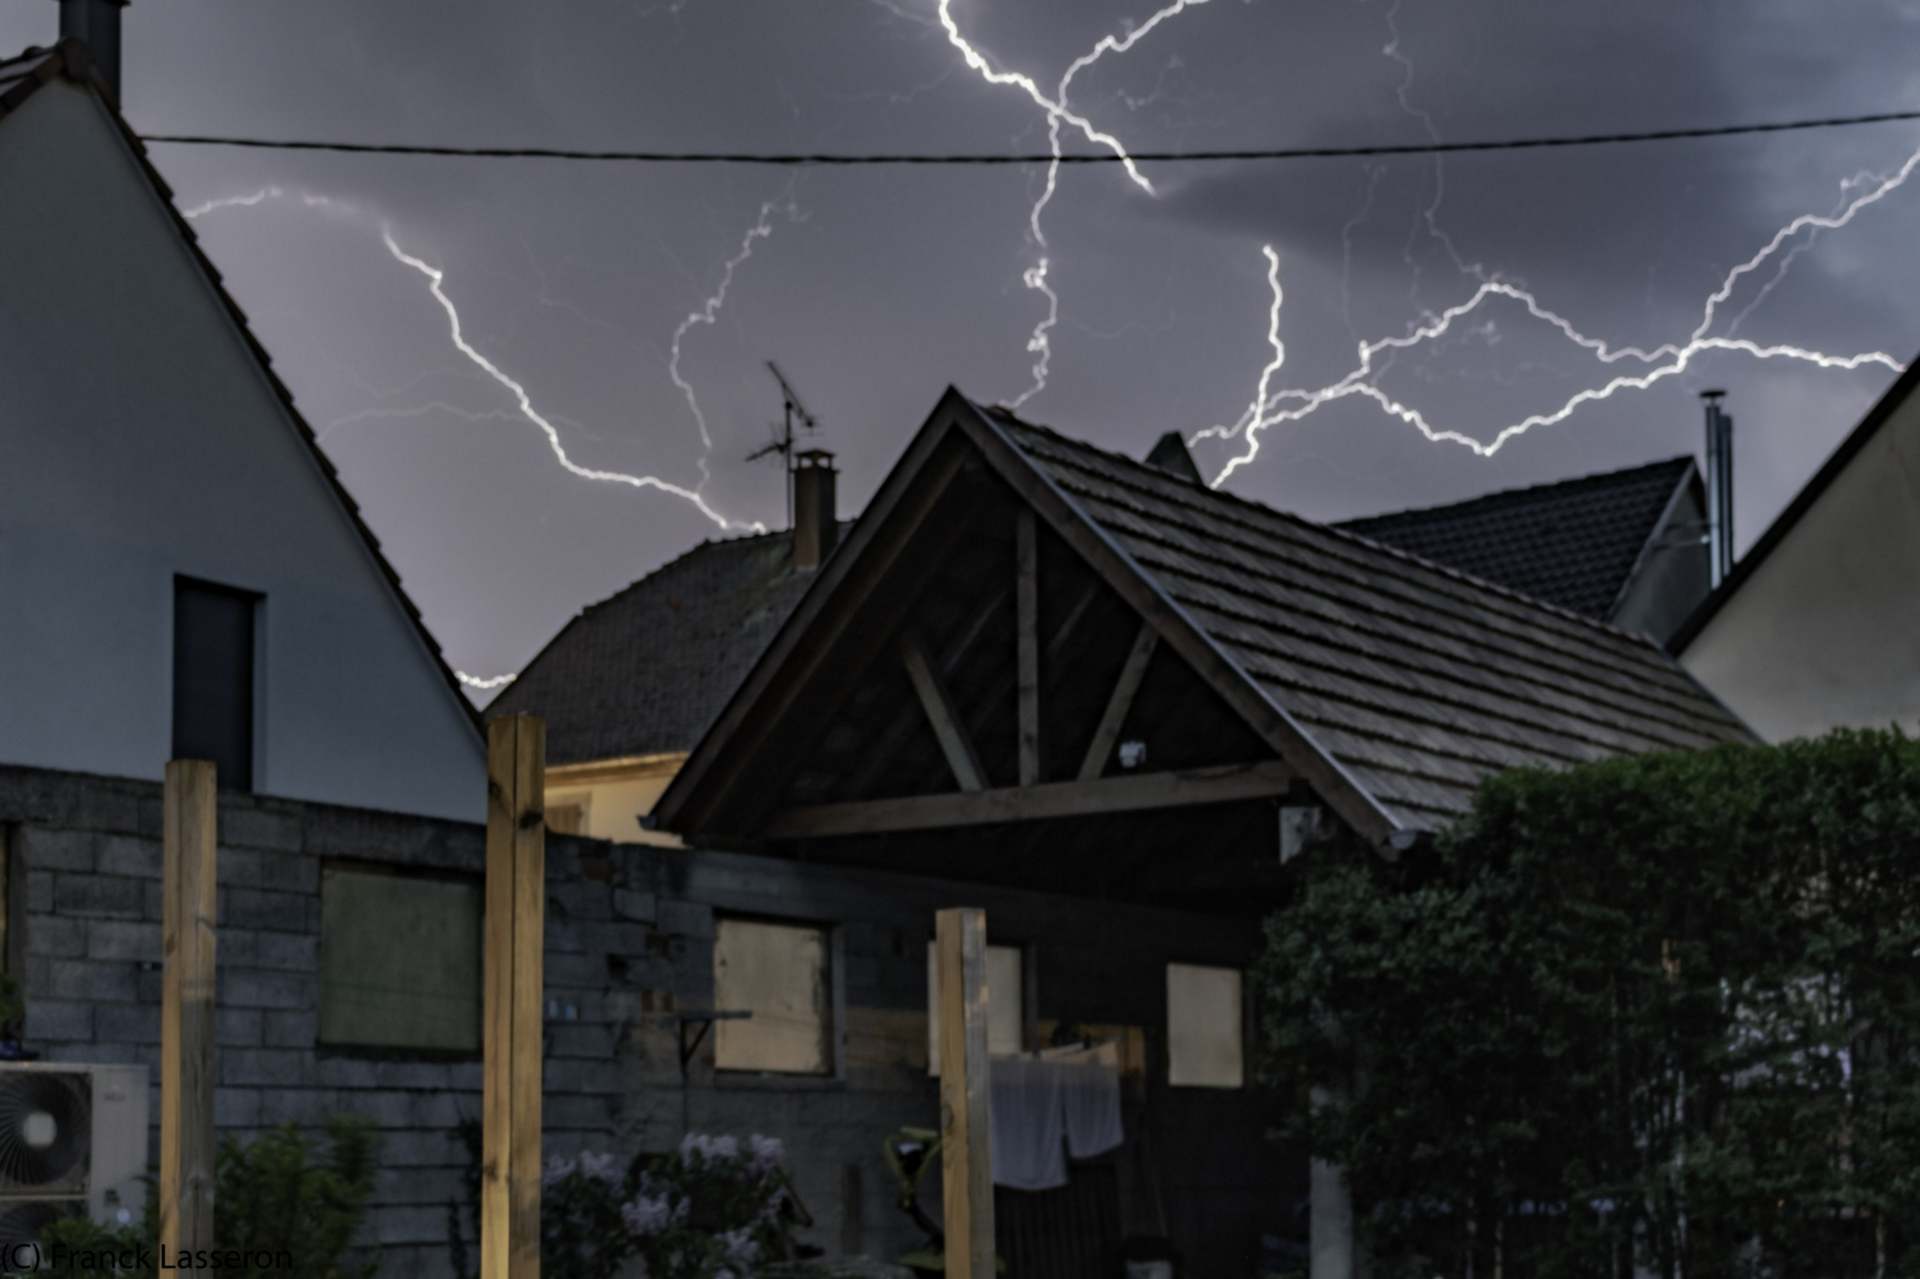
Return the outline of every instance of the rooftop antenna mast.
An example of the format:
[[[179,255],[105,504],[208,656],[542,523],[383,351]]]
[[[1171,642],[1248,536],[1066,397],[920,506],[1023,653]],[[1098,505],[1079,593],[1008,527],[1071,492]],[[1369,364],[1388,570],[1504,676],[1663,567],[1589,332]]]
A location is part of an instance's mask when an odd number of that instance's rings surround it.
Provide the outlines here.
[[[786,486],[787,524],[790,529],[794,521],[792,462],[794,450],[794,427],[796,418],[806,431],[819,430],[819,423],[806,407],[788,379],[774,361],[768,359],[767,367],[778,384],[783,396],[783,420],[772,428],[777,434],[769,444],[748,455],[745,460],[750,461],[777,454],[786,459],[788,476]]]

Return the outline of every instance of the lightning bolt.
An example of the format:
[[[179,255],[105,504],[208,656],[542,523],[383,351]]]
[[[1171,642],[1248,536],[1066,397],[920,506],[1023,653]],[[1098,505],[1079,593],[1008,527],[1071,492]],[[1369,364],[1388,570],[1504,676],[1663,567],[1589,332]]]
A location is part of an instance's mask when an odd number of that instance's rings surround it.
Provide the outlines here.
[[[1762,344],[1728,335],[1711,335],[1720,309],[1730,300],[1742,279],[1760,269],[1801,233],[1837,230],[1902,186],[1920,164],[1918,150],[1895,172],[1877,178],[1857,176],[1842,184],[1843,192],[1871,182],[1871,187],[1831,214],[1803,214],[1779,229],[1757,252],[1731,269],[1703,303],[1701,318],[1685,341],[1652,347],[1616,346],[1581,332],[1568,318],[1542,305],[1531,291],[1498,279],[1485,280],[1470,297],[1401,336],[1359,343],[1357,366],[1341,379],[1314,390],[1285,389],[1269,394],[1266,387],[1277,362],[1263,370],[1256,398],[1234,423],[1206,428],[1191,435],[1190,442],[1245,435],[1245,448],[1226,462],[1210,484],[1217,488],[1259,455],[1261,431],[1271,426],[1301,421],[1334,401],[1358,396],[1373,402],[1382,412],[1415,428],[1430,442],[1457,444],[1484,458],[1531,429],[1562,423],[1584,406],[1623,392],[1643,390],[1685,371],[1698,356],[1711,352],[1739,353],[1756,359],[1799,361],[1827,370],[1855,370],[1872,364],[1900,373],[1906,365],[1882,350],[1840,356],[1790,344]],[[1389,395],[1377,383],[1376,357],[1441,338],[1458,322],[1497,298],[1513,302],[1606,365],[1629,359],[1648,366],[1643,372],[1619,375],[1570,395],[1560,406],[1510,422],[1486,440],[1434,425],[1417,409]],[[1281,298],[1273,251],[1266,247],[1272,298],[1269,341],[1278,356],[1277,317]]]
[[[949,41],[988,84],[1018,88],[1046,112],[1050,157],[1044,187],[1028,215],[1029,236],[1040,252],[1036,261],[1021,274],[1024,286],[1045,296],[1047,311],[1032,331],[1025,349],[1036,357],[1031,370],[1032,382],[1007,405],[1016,409],[1047,386],[1052,352],[1049,336],[1059,322],[1060,298],[1049,282],[1050,248],[1043,226],[1043,217],[1057,190],[1062,155],[1061,124],[1073,124],[1087,139],[1110,149],[1120,160],[1129,178],[1148,195],[1157,194],[1153,186],[1137,168],[1118,137],[1100,131],[1068,107],[1068,98],[1074,78],[1110,53],[1124,53],[1166,21],[1209,0],[1175,0],[1123,35],[1107,35],[1067,66],[1050,99],[1031,78],[1021,73],[997,71],[962,35],[951,14],[951,0],[939,0],[939,19]]]
[[[674,331],[668,368],[670,379],[683,395],[697,426],[702,445],[702,453],[697,462],[702,478],[701,491],[711,477],[708,462],[713,445],[707,422],[693,386],[679,372],[683,338],[697,325],[713,326],[723,308],[736,271],[751,258],[756,242],[770,237],[773,233],[772,216],[783,207],[790,221],[799,215],[792,201],[791,188],[785,201],[768,201],[761,206],[758,219],[747,231],[736,254],[725,262],[718,286],[701,307],[687,314]]]
[[[429,292],[447,316],[450,339],[460,354],[512,397],[520,419],[539,428],[557,462],[570,474],[585,480],[660,492],[688,502],[720,530],[766,532],[764,523],[731,520],[712,507],[698,489],[681,486],[649,474],[642,475],[582,466],[566,452],[557,420],[541,412],[524,384],[504,371],[466,339],[458,309],[445,290],[445,271],[400,248],[389,223],[375,220],[367,211],[348,201],[310,192],[293,193],[271,184],[252,193],[216,198],[182,211],[182,216],[193,221],[219,210],[256,207],[268,202],[297,199],[303,206],[349,218],[360,225],[377,225],[381,242],[393,260],[426,278]],[[410,410],[372,409],[331,422],[327,432],[347,423],[377,416],[418,416],[437,406],[473,422],[499,418],[498,412],[478,413],[441,402]],[[725,278],[730,281],[734,263],[730,261]],[[675,383],[684,386],[676,372]],[[702,437],[707,438],[703,418]]]
[[[488,677],[476,676],[463,671],[455,670],[454,674],[462,685],[478,690],[488,690],[500,688],[517,679],[517,672]]]

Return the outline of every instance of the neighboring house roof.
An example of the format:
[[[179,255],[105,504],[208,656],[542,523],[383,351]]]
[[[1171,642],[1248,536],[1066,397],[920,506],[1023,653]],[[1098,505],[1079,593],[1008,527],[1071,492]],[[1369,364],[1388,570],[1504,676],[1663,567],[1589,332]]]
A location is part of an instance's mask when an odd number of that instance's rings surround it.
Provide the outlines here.
[[[1466,501],[1345,521],[1337,526],[1592,618],[1609,621],[1662,525],[1680,487],[1693,481],[1697,468],[1689,455],[1616,471],[1493,493]]]
[[[835,599],[836,589],[883,540],[892,511],[910,509],[917,475],[957,434],[1130,604],[1324,800],[1369,838],[1435,829],[1467,810],[1479,781],[1510,766],[1562,765],[1626,754],[1751,739],[1743,727],[1652,642],[1348,533],[1225,494],[978,405],[950,389],[847,539],[656,806],[662,826],[698,834],[729,787],[702,788],[746,761],[728,758],[730,735],[763,713],[755,704],[817,655],[806,631],[858,601]]]
[[[488,713],[530,712],[546,718],[548,761],[557,764],[691,750],[802,596],[813,575],[791,567],[791,533],[704,542],[606,600],[586,608],[557,633],[490,707]]]
[[[1920,385],[1920,357],[1906,366],[1905,370],[1740,559],[1719,586],[1701,603],[1669,640],[1669,647],[1677,654],[1684,653],[1732,596],[1736,594],[1782,542],[1786,540],[1828,488]]]
[[[0,62],[0,125],[44,85],[61,78],[90,89],[106,108],[147,181],[159,197],[174,226],[284,410],[286,417],[344,510],[452,696],[477,736],[481,733],[481,721],[384,552],[293,399],[292,393],[274,371],[271,357],[254,336],[246,316],[226,288],[221,275],[202,250],[193,229],[177,209],[171,189],[153,165],[143,143],[121,114],[111,91],[94,72],[91,56],[83,42],[63,39],[53,50],[29,49],[18,57]],[[88,304],[111,305],[111,299],[92,299]]]

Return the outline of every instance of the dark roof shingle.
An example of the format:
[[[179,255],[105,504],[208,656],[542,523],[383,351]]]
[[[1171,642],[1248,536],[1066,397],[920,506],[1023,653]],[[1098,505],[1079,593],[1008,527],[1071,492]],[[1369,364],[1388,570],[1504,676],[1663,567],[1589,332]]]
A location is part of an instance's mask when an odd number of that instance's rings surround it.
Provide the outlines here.
[[[1491,494],[1459,503],[1344,521],[1337,526],[1595,619],[1608,619],[1680,483],[1693,469],[1692,457],[1684,456],[1632,468]]]
[[[792,570],[790,534],[784,533],[705,542],[604,601],[587,607],[560,631],[489,708],[489,712],[531,712],[546,717],[548,759],[556,764],[691,750],[805,592],[814,574]]]
[[[1124,551],[1251,681],[1404,828],[1432,829],[1465,812],[1481,779],[1513,766],[1557,766],[1652,750],[1694,748],[1749,738],[1744,727],[1650,641],[1350,533],[1180,481],[1153,468],[991,410],[983,410],[1083,513]]]

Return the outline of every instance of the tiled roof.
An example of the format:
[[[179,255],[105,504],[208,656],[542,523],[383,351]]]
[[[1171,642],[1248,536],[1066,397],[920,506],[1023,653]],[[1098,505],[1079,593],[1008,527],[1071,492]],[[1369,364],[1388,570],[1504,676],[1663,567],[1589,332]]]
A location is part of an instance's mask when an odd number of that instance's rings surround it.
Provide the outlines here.
[[[530,712],[546,718],[548,759],[556,764],[691,750],[800,599],[814,574],[793,571],[790,561],[791,534],[781,533],[704,543],[572,619],[489,708],[489,712]]]
[[[1496,493],[1449,505],[1386,514],[1343,522],[1340,527],[1595,619],[1607,620],[1681,483],[1693,470],[1693,459],[1685,456],[1618,471]]]
[[[1403,829],[1434,829],[1467,810],[1478,782],[1507,767],[1563,765],[1627,754],[1751,739],[1743,727],[1652,642],[1361,537],[1182,481],[1161,470],[1025,423],[999,410],[981,410],[1086,518],[1109,538],[1221,652],[1384,812]]]

